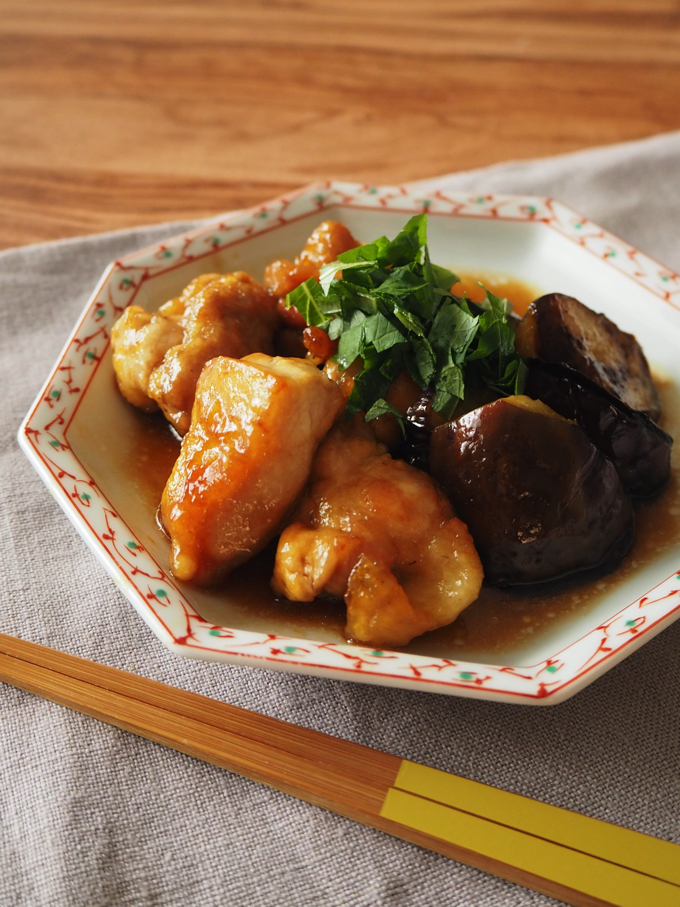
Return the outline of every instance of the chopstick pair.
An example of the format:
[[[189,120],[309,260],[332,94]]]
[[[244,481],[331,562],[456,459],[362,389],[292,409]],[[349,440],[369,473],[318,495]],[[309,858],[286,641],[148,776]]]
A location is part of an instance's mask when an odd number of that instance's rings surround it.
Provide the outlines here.
[[[579,907],[680,907],[680,848],[676,845],[389,755],[381,752],[18,639],[0,634],[0,680],[18,687],[355,820]]]

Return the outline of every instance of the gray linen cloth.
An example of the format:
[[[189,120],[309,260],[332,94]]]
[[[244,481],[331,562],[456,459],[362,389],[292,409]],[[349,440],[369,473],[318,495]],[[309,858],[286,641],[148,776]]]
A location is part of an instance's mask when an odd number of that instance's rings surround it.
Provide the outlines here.
[[[183,660],[165,650],[102,571],[18,449],[14,435],[106,263],[114,258],[173,234],[186,225],[175,224],[0,252],[2,375],[1,631],[354,741],[550,803],[680,843],[680,621],[566,704],[548,710],[497,704]],[[13,905],[245,905],[352,905],[488,907],[555,904],[551,899],[398,840],[15,689],[0,684],[0,906]],[[546,160],[509,164],[426,182],[453,189],[553,195],[674,268],[680,268],[680,132],[643,141]]]

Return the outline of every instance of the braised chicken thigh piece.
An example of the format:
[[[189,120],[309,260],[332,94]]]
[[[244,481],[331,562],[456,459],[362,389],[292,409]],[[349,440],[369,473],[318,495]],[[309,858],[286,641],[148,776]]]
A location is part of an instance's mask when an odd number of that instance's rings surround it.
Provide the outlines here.
[[[149,379],[152,372],[158,365],[171,347],[183,341],[183,329],[176,319],[167,317],[160,312],[153,314],[136,305],[130,305],[114,325],[111,334],[114,371],[120,391],[128,402],[145,411],[157,410],[157,403],[149,397]]]
[[[345,598],[347,606],[346,634],[350,639],[374,645],[404,645],[419,634],[451,623],[465,607],[477,599],[483,578],[483,569],[466,526],[455,517],[448,501],[430,477],[402,461],[392,459],[385,446],[376,441],[371,428],[358,416],[333,428],[317,453],[307,494],[297,509],[294,522],[281,533],[272,584],[275,592],[293,600],[310,601],[323,592]]]
[[[172,541],[171,562],[172,571],[179,579],[204,584],[213,583],[263,548],[277,532],[300,495],[309,475],[316,449],[344,407],[343,392],[318,369],[303,360],[271,357],[255,353],[240,360],[224,357],[215,358],[206,365],[197,384],[191,426],[183,441],[180,454],[164,491],[161,507],[162,519]]]
[[[265,269],[264,286],[273,296],[282,298],[310,277],[318,278],[320,270],[323,266],[336,260],[338,255],[359,245],[347,228],[341,223],[334,221],[324,221],[313,231],[300,255],[292,262],[284,259],[273,262]],[[285,308],[282,313],[285,317]]]
[[[159,407],[181,435],[189,429],[196,382],[205,363],[216,356],[239,358],[254,352],[271,353],[274,333],[277,323],[274,299],[244,271],[225,275],[205,274],[191,282],[181,295],[165,304],[152,316],[139,306],[130,306],[112,329],[112,340],[114,368],[121,391],[128,401],[147,410]]]
[[[182,320],[188,300],[212,282],[218,279],[221,275],[209,273],[200,276],[190,283],[179,296],[162,305],[154,315],[138,305],[129,305],[113,326],[111,334],[114,371],[120,391],[130,403],[146,411],[155,411],[159,406],[149,395],[149,381],[152,371],[159,365],[170,348],[183,342],[184,334]]]
[[[338,255],[359,245],[346,227],[339,222],[325,221],[314,230],[302,251],[293,262],[283,259],[274,261],[265,269],[264,284],[268,292],[277,299],[277,310],[282,324],[276,338],[276,350],[285,355],[305,356],[316,364],[326,361],[335,351],[337,344],[330,341],[327,334],[319,328],[307,326],[305,319],[295,306],[286,307],[286,295],[311,277],[319,278],[321,268],[337,259]]]

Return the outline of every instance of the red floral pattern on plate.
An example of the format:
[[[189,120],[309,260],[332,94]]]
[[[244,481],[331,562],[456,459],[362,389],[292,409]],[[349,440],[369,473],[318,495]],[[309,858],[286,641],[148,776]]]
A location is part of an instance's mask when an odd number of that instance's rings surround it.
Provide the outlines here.
[[[157,563],[96,486],[68,445],[68,429],[108,345],[111,326],[146,282],[316,212],[337,208],[402,212],[407,215],[424,211],[433,216],[539,223],[560,234],[627,276],[676,309],[680,309],[680,276],[553,199],[488,195],[463,195],[435,192],[427,196],[404,187],[381,187],[328,182],[315,185],[244,212],[239,212],[113,263],[104,274],[60,358],[20,430],[19,439],[26,454],[99,560],[159,639],[178,653],[200,658],[512,702],[550,703],[566,699],[680,616],[680,573],[673,572],[640,598],[628,604],[578,640],[542,662],[528,667],[477,664],[341,644],[295,639],[216,626],[200,616],[163,567]]]

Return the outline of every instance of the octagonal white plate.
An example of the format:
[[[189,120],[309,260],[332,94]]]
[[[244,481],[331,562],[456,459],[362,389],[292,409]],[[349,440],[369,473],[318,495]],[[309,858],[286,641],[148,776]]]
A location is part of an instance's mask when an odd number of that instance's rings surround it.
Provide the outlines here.
[[[344,222],[361,242],[396,233],[412,213],[428,211],[430,249],[434,262],[457,269],[504,272],[543,289],[572,294],[637,336],[654,368],[680,389],[680,277],[556,201],[542,198],[422,194],[409,188],[323,183],[233,215],[112,263],[100,281],[46,383],[18,433],[21,446],[94,554],[157,637],[177,655],[370,683],[516,703],[553,704],[573,695],[680,616],[680,547],[674,545],[585,608],[512,645],[498,664],[482,652],[471,655],[459,647],[433,655],[404,651],[380,651],[346,644],[335,630],[318,627],[300,633],[300,625],[229,602],[228,589],[220,610],[208,593],[176,583],[167,571],[167,542],[155,525],[154,508],[120,464],[139,450],[133,413],[117,392],[112,375],[109,342],[111,325],[132,301],[152,310],[176,294],[195,276],[206,271],[247,270],[260,280],[266,263],[276,258],[293,258],[315,226],[328,217]]]

